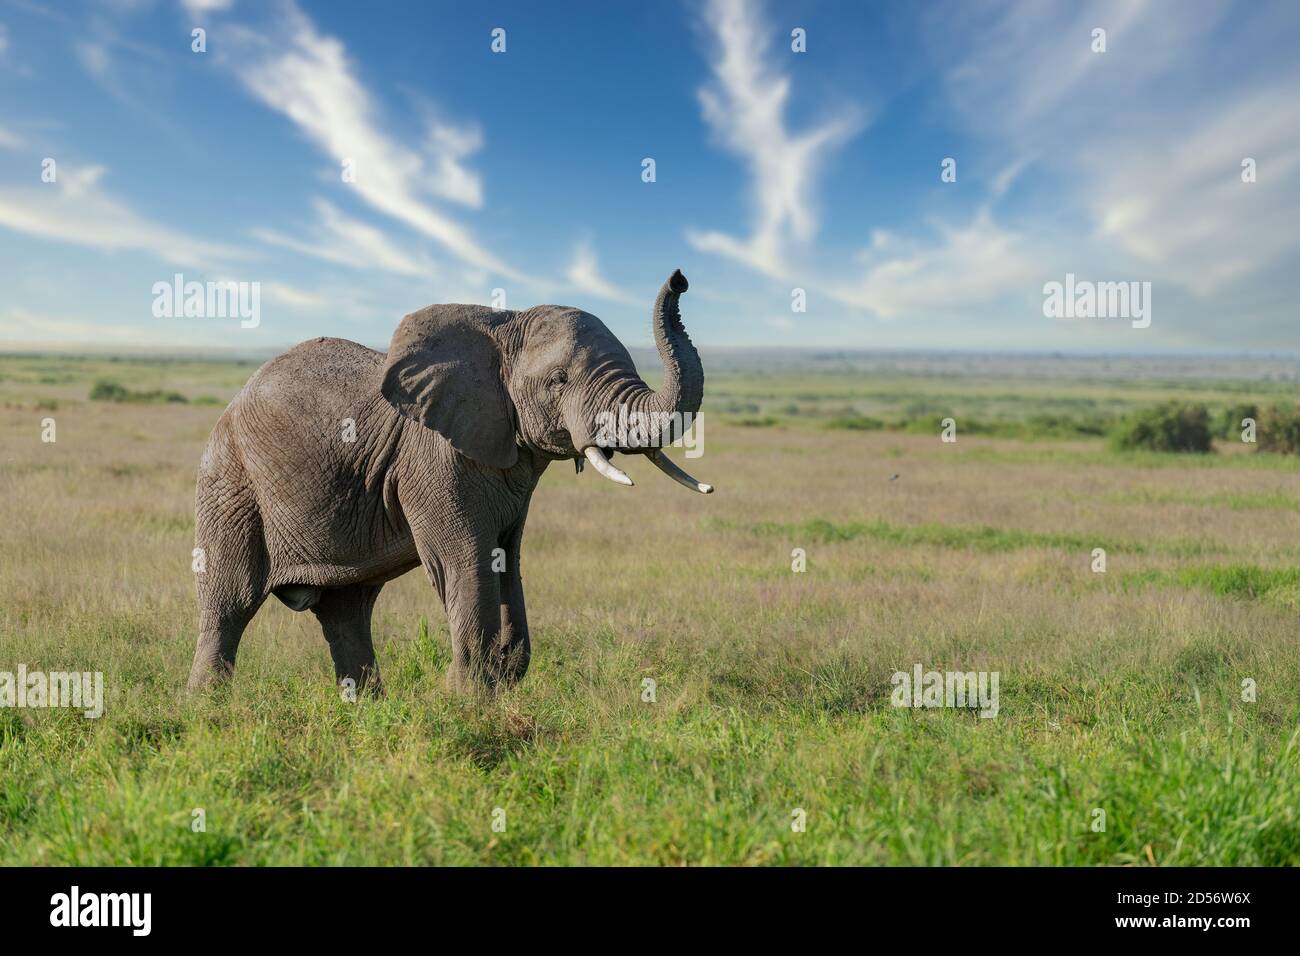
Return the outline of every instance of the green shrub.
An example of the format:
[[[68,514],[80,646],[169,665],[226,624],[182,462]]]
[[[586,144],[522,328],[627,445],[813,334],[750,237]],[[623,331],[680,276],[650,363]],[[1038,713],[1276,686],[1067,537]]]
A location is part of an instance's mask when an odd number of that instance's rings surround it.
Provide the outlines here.
[[[1264,410],[1257,418],[1256,438],[1259,450],[1283,454],[1300,454],[1300,407],[1274,405]]]
[[[152,404],[167,403],[186,403],[187,399],[180,393],[155,389],[147,391],[132,391],[112,380],[100,379],[94,385],[90,393],[90,400],[120,403]]]
[[[95,382],[89,397],[93,401],[100,401],[121,402],[126,401],[129,394],[128,390],[118,383],[102,379]]]
[[[886,426],[885,422],[874,417],[857,415],[849,415],[831,419],[825,423],[825,428],[835,430],[847,430],[874,431],[883,430]]]
[[[1187,452],[1206,453],[1212,450],[1212,437],[1209,425],[1209,414],[1205,405],[1171,402],[1136,412],[1121,422],[1114,435],[1113,443],[1119,450],[1146,450],[1166,452]]]
[[[1242,419],[1249,418],[1258,421],[1259,417],[1257,404],[1237,404],[1229,406],[1222,411],[1216,423],[1214,430],[1215,436],[1226,440],[1240,441],[1242,426]]]
[[[1105,435],[1111,426],[1111,422],[1107,417],[1096,414],[1088,414],[1075,417],[1055,414],[1037,414],[1028,417],[1018,428],[1008,431],[1012,437],[1031,438],[1059,438],[1096,437]]]

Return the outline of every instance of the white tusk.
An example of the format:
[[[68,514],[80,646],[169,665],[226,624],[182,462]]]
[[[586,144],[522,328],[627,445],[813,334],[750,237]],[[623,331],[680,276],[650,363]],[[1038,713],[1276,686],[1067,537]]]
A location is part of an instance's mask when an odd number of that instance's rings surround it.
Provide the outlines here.
[[[602,476],[614,482],[633,487],[633,482],[626,474],[611,463],[596,446],[587,446],[584,450],[584,456]]]
[[[704,494],[709,494],[713,492],[713,486],[700,482],[681,469],[658,449],[647,451],[647,457],[662,471],[670,478],[686,487]]]

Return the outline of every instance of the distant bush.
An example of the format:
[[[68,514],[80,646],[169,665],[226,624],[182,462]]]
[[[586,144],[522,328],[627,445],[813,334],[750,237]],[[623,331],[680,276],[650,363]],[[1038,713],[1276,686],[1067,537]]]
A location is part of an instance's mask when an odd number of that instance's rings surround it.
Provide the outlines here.
[[[909,414],[904,418],[891,425],[891,430],[895,430],[910,434],[919,434],[923,435],[938,434],[942,428],[943,417],[951,417],[945,413],[941,414],[932,414],[923,412],[916,415]],[[980,427],[972,420],[961,419],[958,423],[959,432],[963,434],[971,434],[978,433]]]
[[[1223,439],[1240,441],[1242,428],[1242,419],[1249,418],[1259,421],[1258,407],[1254,404],[1235,404],[1224,409],[1217,420],[1214,430],[1215,436]]]
[[[1168,452],[1188,452],[1205,453],[1212,450],[1212,436],[1209,424],[1209,411],[1204,405],[1172,402],[1136,412],[1118,424],[1113,441],[1115,447],[1122,450],[1146,450]]]
[[[712,407],[717,413],[727,414],[756,415],[762,412],[761,406],[758,403],[738,401],[733,400],[719,403]]]
[[[885,429],[888,425],[883,421],[873,417],[857,415],[849,415],[828,420],[825,424],[826,428],[834,430],[876,431]]]
[[[1109,418],[1095,414],[1088,414],[1075,417],[1050,414],[1038,414],[1029,417],[1008,431],[1010,435],[1023,438],[1068,438],[1104,436],[1114,425]]]
[[[94,384],[89,397],[91,401],[99,401],[122,402],[127,400],[128,390],[116,382],[105,380],[99,380]]]
[[[741,427],[760,428],[772,427],[779,424],[778,419],[770,416],[762,417],[750,417],[733,420],[729,423]]]
[[[182,394],[172,391],[155,390],[143,391],[133,391],[112,380],[101,379],[95,382],[89,395],[90,400],[120,403],[151,404],[170,403],[186,403],[187,399]]]
[[[925,414],[892,420],[887,420],[856,414],[846,414],[826,420],[823,427],[834,430],[869,431],[888,431],[927,435],[938,434],[942,426],[942,419],[949,416],[955,419],[958,434],[1031,440],[1036,439],[1071,439],[1103,436],[1114,426],[1111,418],[1095,414],[1072,416],[1042,414],[1021,418],[978,419],[973,417]]]
[[[1258,450],[1283,454],[1300,454],[1300,407],[1275,405],[1266,409],[1256,418],[1257,424],[1256,436]]]

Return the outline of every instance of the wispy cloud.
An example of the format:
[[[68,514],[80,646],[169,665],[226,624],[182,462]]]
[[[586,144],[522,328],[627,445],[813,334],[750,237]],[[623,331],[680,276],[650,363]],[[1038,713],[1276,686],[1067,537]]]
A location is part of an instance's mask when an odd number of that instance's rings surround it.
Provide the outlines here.
[[[600,274],[596,252],[590,242],[584,239],[576,245],[571,263],[566,273],[566,278],[573,287],[581,291],[612,301],[629,304],[633,304],[637,301],[632,295],[607,280]]]
[[[715,231],[688,230],[687,239],[699,250],[725,255],[769,276],[782,277],[789,271],[786,258],[791,242],[806,243],[815,235],[818,223],[815,187],[817,174],[830,152],[862,127],[861,113],[846,108],[820,125],[798,134],[787,127],[786,111],[791,87],[790,79],[777,66],[767,39],[772,33],[754,4],[741,0],[709,0],[703,19],[713,38],[713,83],[698,92],[705,118],[722,144],[743,161],[749,170],[754,229],[745,239]]]
[[[261,292],[270,300],[291,308],[313,310],[328,306],[331,300],[327,295],[284,283],[271,281],[260,283]]]
[[[832,285],[831,296],[842,303],[873,312],[885,320],[906,317],[924,318],[938,314],[966,311],[988,304],[1013,289],[1032,291],[1035,278],[1043,272],[1024,237],[995,224],[986,208],[969,223],[958,228],[943,222],[934,224],[935,238],[918,241],[884,231],[875,232],[871,247],[859,254],[866,271],[860,279],[848,283]]]
[[[1117,138],[1087,145],[1081,158],[1086,184],[1082,199],[1094,218],[1098,237],[1126,252],[1139,264],[1206,297],[1300,250],[1296,222],[1300,215],[1300,105],[1295,85],[1263,87],[1210,111],[1194,122],[1164,125],[1169,135],[1135,140]],[[1243,183],[1240,164],[1246,156],[1258,162],[1257,183]]]
[[[350,186],[367,205],[431,238],[465,265],[519,279],[520,274],[480,244],[468,229],[431,203],[433,199],[451,200],[475,208],[483,202],[479,177],[464,166],[463,160],[481,145],[481,136],[471,127],[436,125],[428,132],[423,153],[410,148],[380,125],[378,106],[357,77],[342,41],[320,33],[310,19],[291,4],[270,36],[248,30],[231,30],[227,35],[238,49],[227,61],[245,88],[265,105],[287,116],[311,143],[318,147],[341,173],[343,162],[350,162],[357,178]]]
[[[328,201],[319,198],[315,200],[317,238],[309,240],[290,237],[275,230],[258,227],[249,233],[260,241],[329,262],[357,269],[372,270],[376,269],[396,274],[428,279],[436,273],[436,265],[421,253],[404,248],[380,230],[366,223],[346,215]]]
[[[430,157],[430,172],[428,187],[431,193],[444,199],[460,203],[472,208],[480,208],[483,203],[483,190],[479,176],[461,162],[480,149],[483,143],[482,132],[476,127],[459,127],[431,119],[427,139],[427,152]]]
[[[1005,103],[987,130],[1023,150],[1029,142],[1071,142],[1079,146],[1055,157],[1061,193],[1088,213],[1095,227],[1091,239],[1131,258],[1135,264],[1203,296],[1272,263],[1300,244],[1294,223],[1300,212],[1300,182],[1294,174],[1300,161],[1300,102],[1294,94],[1300,79],[1300,63],[1254,63],[1251,50],[1294,29],[1294,18],[1279,6],[1244,10],[1230,32],[1219,29],[1230,14],[1227,5],[1208,5],[1192,17],[1172,17],[1164,4],[1106,2],[1078,12],[1007,5],[966,34],[970,43],[946,83],[963,116],[973,118],[972,101]],[[1254,185],[1241,182],[1240,162],[1249,155],[1269,174]],[[1206,83],[1205,64],[1226,59],[1242,64]],[[1107,53],[1094,53],[1088,40],[1096,26],[1106,29]]]
[[[130,4],[119,8],[102,8],[77,23],[77,28],[70,31],[73,55],[86,74],[115,99],[146,116],[162,128],[174,130],[172,118],[158,115],[154,98],[159,80],[169,66],[167,53],[135,39],[132,31],[121,23],[120,16],[134,12]]]
[[[232,338],[231,327],[199,321],[142,324],[138,323],[105,321],[101,318],[91,319],[70,318],[20,307],[11,307],[0,312],[0,339],[18,346],[65,347],[71,346],[135,351],[141,349],[167,348],[192,349],[199,346],[236,345],[247,336],[264,334],[261,329],[245,330],[234,327],[239,333]]]
[[[1261,6],[1226,36],[1216,29],[1227,7],[1206,7],[1198,17],[1171,17],[1165,4],[1105,2],[1078,9],[1005,3],[947,5],[933,10],[930,35],[942,38],[931,54],[944,69],[942,87],[955,119],[997,173],[982,190],[996,200],[1014,191],[1027,167],[1050,182],[1053,201],[1019,209],[1014,222],[1000,220],[987,205],[973,223],[951,216],[936,227],[889,236],[862,255],[867,269],[860,279],[836,285],[836,298],[887,317],[930,314],[948,305],[980,316],[980,305],[1007,296],[1030,296],[1059,268],[1109,279],[1149,278],[1163,284],[1162,295],[1180,289],[1201,300],[1201,316],[1232,314],[1239,307],[1233,285],[1300,250],[1294,223],[1300,215],[1300,101],[1295,96],[1300,70],[1294,62],[1252,70],[1250,51],[1291,20]],[[1205,64],[1221,60],[1247,64],[1205,83]],[[1239,164],[1248,155],[1260,163],[1260,182],[1243,184]],[[1061,233],[1062,215],[1078,218],[1086,225],[1067,236]],[[1092,30],[1106,29],[1107,52],[1092,51]],[[1194,341],[1188,330],[1198,319],[1184,311],[1177,334]]]
[[[92,41],[82,41],[75,45],[74,50],[78,61],[86,72],[96,79],[102,81],[109,77],[112,65],[111,57],[107,45],[103,43]]]
[[[201,18],[205,15],[230,9],[233,5],[234,0],[182,0],[182,6],[191,17]]]
[[[248,258],[247,252],[240,248],[195,237],[137,214],[127,203],[101,187],[106,171],[102,166],[70,166],[64,163],[58,166],[56,182],[0,189],[0,225],[32,236],[109,251],[134,250],[146,252],[171,265],[204,268]]]

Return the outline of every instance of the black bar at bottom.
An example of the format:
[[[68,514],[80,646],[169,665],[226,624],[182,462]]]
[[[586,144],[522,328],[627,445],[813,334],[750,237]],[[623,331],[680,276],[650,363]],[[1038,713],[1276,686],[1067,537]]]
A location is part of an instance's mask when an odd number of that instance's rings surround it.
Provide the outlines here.
[[[211,943],[274,938],[339,943],[382,925],[392,929],[461,928],[494,936],[557,931],[631,941],[642,933],[677,935],[690,921],[692,942],[715,933],[733,943],[751,933],[764,934],[777,922],[792,928],[809,919],[825,930],[836,924],[866,938],[938,939],[963,930],[1044,930],[1056,934],[1046,939],[1136,938],[1185,940],[1193,935],[1226,943],[1261,929],[1275,933],[1294,925],[1300,881],[1294,869],[764,869],[622,870],[274,869],[0,869],[0,912],[7,944],[29,937],[117,937],[130,944],[144,939]]]

